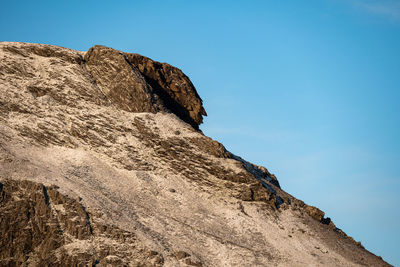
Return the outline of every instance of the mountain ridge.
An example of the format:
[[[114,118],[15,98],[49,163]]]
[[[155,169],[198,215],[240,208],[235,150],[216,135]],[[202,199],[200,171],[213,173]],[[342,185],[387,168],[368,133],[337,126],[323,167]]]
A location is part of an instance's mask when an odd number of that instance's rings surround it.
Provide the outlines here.
[[[36,225],[30,214],[35,211],[62,230],[62,234],[57,234],[39,242],[25,235],[20,241],[26,252],[18,248],[1,251],[0,263],[40,265],[46,264],[121,265],[169,266],[184,265],[222,266],[249,265],[335,265],[355,266],[364,265],[389,266],[384,261],[367,251],[334,225],[318,208],[309,206],[282,190],[276,177],[265,168],[254,165],[227,151],[223,145],[202,134],[198,127],[206,113],[200,97],[187,76],[179,69],[136,54],[126,53],[102,46],[93,46],[87,53],[49,45],[1,42],[0,86],[0,135],[1,159],[0,186],[2,197],[0,208],[2,233],[6,236],[15,217],[9,217],[11,207],[28,207],[19,217],[25,225]],[[92,230],[81,236],[78,229],[90,229],[89,225],[94,225],[96,229],[111,227],[118,235],[110,231]],[[101,247],[101,238],[105,238],[117,247]],[[72,201],[78,215],[66,215]],[[123,234],[137,238],[129,241],[114,236]],[[12,239],[4,238],[0,247],[9,247]],[[43,196],[38,193],[33,195],[25,187],[38,191],[42,188]],[[54,199],[46,196],[44,188],[52,192]],[[78,216],[80,223],[76,227],[72,216]],[[57,203],[58,208],[51,206],[49,199]],[[90,249],[78,245],[85,243]],[[55,243],[46,247],[45,242]],[[131,249],[138,245],[139,250]],[[30,231],[35,234],[34,226]]]

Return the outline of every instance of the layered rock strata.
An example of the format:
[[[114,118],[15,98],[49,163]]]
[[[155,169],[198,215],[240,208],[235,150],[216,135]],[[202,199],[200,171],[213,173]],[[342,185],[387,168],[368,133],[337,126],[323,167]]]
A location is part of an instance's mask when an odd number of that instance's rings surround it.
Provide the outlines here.
[[[2,42],[0,48],[0,264],[30,266],[56,265],[143,266],[357,266],[389,266],[382,259],[369,252],[339,229],[318,208],[307,205],[284,191],[275,176],[262,167],[252,164],[226,150],[223,145],[202,134],[199,127],[205,112],[202,102],[190,80],[178,69],[136,54],[126,53],[102,46],[93,46],[87,53],[49,45]]]

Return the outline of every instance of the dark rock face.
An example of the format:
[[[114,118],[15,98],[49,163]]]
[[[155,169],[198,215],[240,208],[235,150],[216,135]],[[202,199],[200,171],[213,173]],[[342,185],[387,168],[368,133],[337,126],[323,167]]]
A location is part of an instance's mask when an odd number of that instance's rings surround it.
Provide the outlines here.
[[[166,107],[176,114],[179,114],[179,117],[192,125],[197,125],[201,124],[203,120],[202,116],[207,115],[205,110],[202,105],[202,101],[190,80],[181,70],[165,63],[160,63],[138,54],[129,54],[125,53],[126,57],[133,65],[137,67],[140,72],[145,78],[148,83],[163,100]]]
[[[147,112],[168,111],[172,112],[184,121],[188,123],[197,129],[203,120],[202,116],[207,114],[202,105],[202,101],[188,77],[181,70],[165,63],[160,63],[143,56],[136,54],[125,53],[103,46],[94,46],[88,50],[84,58],[84,64],[96,84],[110,102],[127,111],[136,112]]]
[[[25,262],[29,258],[28,256],[37,247],[40,251],[37,256],[41,262],[53,257],[50,252],[61,246],[62,243],[61,232],[56,221],[48,207],[49,198],[48,193],[46,188],[42,186],[28,182],[18,184],[11,182],[7,182],[1,185],[0,197],[0,229],[1,235],[0,242],[1,252],[2,265],[11,264],[19,265]],[[88,229],[82,224],[81,233]]]
[[[157,101],[154,91],[146,82],[144,78],[136,68],[126,60],[126,56],[120,52],[113,49],[101,46],[96,46],[89,49],[84,58],[87,69],[91,75],[96,85],[103,93],[109,101],[124,110],[132,112],[156,112],[162,108],[160,101]]]
[[[136,261],[141,266],[157,266],[163,262],[163,258],[157,252],[138,247],[135,243],[135,234],[120,230],[114,226],[104,225],[96,221],[77,200],[72,199],[58,192],[55,186],[47,187],[42,184],[26,181],[5,180],[0,186],[0,266],[20,266],[26,264],[36,266],[93,266],[97,264],[111,266],[119,266]],[[88,247],[73,250],[69,250],[73,243],[80,244]],[[103,242],[97,246],[94,240],[97,239],[110,240],[113,242]]]

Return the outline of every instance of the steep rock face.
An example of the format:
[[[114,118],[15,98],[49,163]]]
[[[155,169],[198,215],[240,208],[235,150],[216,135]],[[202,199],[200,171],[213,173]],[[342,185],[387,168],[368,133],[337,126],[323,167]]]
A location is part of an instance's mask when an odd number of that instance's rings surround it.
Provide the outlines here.
[[[182,71],[166,63],[160,63],[143,56],[136,54],[126,54],[127,58],[140,71],[147,81],[154,89],[158,95],[162,96],[165,106],[176,114],[181,114],[180,118],[192,125],[197,125],[201,124],[203,120],[202,116],[207,115],[205,110],[202,105],[202,101],[190,80]]]
[[[157,112],[163,108],[161,101],[157,97],[152,87],[148,85],[141,73],[129,62],[124,54],[116,50],[101,46],[96,46],[89,49],[84,58],[84,65],[87,69],[93,79],[95,86],[97,86],[110,102],[117,105],[121,109],[132,112]]]
[[[103,224],[100,219],[89,214],[79,200],[72,199],[58,192],[56,186],[47,187],[42,184],[26,181],[5,180],[0,186],[0,266],[19,266],[23,265],[44,266],[79,266],[110,265],[120,266],[124,265],[159,266],[163,264],[163,259],[158,253],[138,244],[135,235],[129,232],[123,231],[114,226]]]
[[[110,101],[126,111],[139,112],[144,112],[171,111],[184,121],[190,124],[197,129],[199,124],[203,121],[202,116],[207,114],[202,105],[202,101],[188,77],[182,73],[182,71],[165,63],[160,63],[137,54],[123,53],[113,49],[102,46],[94,46],[84,55],[84,62],[95,83]]]
[[[22,263],[26,265],[57,264],[64,260],[73,264],[94,264],[119,266],[125,264],[177,266],[197,265],[210,266],[361,266],[388,266],[384,261],[364,249],[341,231],[319,209],[307,205],[282,190],[275,176],[266,169],[252,164],[227,151],[223,145],[205,136],[196,129],[203,113],[201,102],[188,80],[177,69],[134,54],[128,54],[97,45],[86,53],[49,45],[14,43],[0,43],[0,201],[2,247],[0,260],[5,264]],[[185,109],[192,121],[170,106],[173,100]],[[55,249],[56,260],[52,261],[44,255],[51,255]],[[16,233],[22,228],[35,235]],[[174,80],[183,87],[173,88]],[[9,249],[12,242],[18,245]]]

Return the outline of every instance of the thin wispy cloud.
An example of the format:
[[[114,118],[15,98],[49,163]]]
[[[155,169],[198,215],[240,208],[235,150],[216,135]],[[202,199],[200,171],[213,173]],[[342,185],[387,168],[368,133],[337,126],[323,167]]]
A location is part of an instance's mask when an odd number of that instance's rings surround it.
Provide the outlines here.
[[[387,18],[387,19],[396,20],[400,20],[400,0],[354,0],[353,3],[356,7],[370,13]]]

